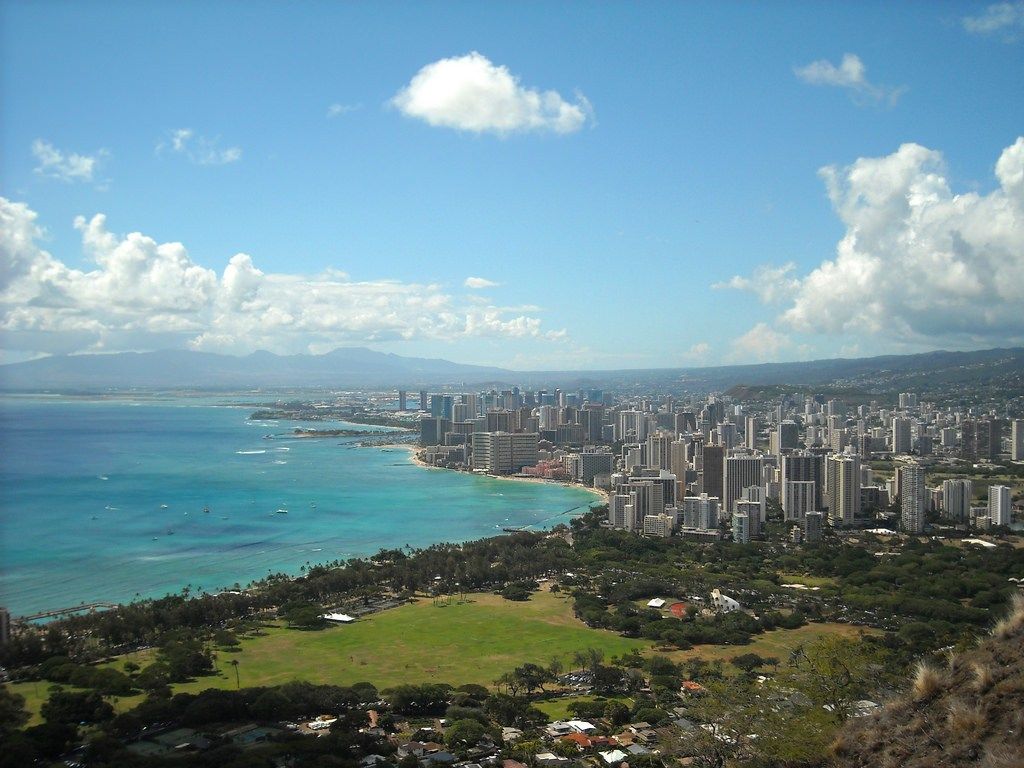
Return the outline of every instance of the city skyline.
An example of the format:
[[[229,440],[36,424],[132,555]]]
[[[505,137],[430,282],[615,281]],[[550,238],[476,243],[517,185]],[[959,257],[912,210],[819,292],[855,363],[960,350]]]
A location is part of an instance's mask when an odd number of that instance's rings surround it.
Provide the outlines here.
[[[1024,3],[834,7],[691,4],[650,10],[619,4],[593,9],[500,5],[389,6],[387,14],[370,5],[206,7],[196,5],[6,4],[2,7],[3,115],[0,217],[0,363],[48,354],[177,348],[229,353],[320,353],[343,346],[531,370],[675,367],[1024,345],[1024,143],[1018,75],[1024,62]]]

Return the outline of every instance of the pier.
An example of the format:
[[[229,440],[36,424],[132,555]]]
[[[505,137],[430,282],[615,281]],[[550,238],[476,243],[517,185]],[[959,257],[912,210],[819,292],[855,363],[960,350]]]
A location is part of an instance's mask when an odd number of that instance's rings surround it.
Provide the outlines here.
[[[108,610],[118,607],[116,603],[100,602],[94,602],[73,607],[51,610],[20,617],[22,621],[30,622],[45,619],[58,618],[82,612],[90,612],[98,610]]]

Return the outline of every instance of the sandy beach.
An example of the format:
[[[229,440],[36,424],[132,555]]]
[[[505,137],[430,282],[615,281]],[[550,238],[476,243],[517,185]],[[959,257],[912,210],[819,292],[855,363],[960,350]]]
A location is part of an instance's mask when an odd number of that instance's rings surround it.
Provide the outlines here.
[[[603,503],[608,501],[607,495],[603,490],[574,483],[568,483],[541,478],[505,475],[491,475],[487,474],[479,476],[497,480],[527,483],[540,484],[549,486],[554,485],[579,489],[590,493]],[[418,447],[407,444],[394,444],[378,446],[382,448],[400,448],[408,451],[410,462],[422,468],[431,470],[450,471],[457,471],[431,465],[419,459],[417,455]]]

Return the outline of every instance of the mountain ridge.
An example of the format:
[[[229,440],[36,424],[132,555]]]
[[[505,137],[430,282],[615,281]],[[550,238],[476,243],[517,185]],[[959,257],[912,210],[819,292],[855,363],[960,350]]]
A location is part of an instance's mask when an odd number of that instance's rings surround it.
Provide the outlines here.
[[[505,368],[457,363],[445,359],[409,357],[357,347],[341,347],[320,355],[279,355],[262,349],[241,357],[187,350],[118,353],[106,355],[62,355],[0,366],[0,390],[15,391],[162,388],[220,389],[251,387],[400,387],[410,389],[422,386],[502,384],[627,387],[641,381],[659,387],[697,391],[726,391],[733,387],[785,389],[827,385],[870,392],[889,391],[900,387],[926,389],[937,382],[947,385],[963,383],[1024,387],[1024,348],[999,348],[971,351],[938,351],[905,355],[887,355],[864,358],[830,358],[808,361],[717,366],[579,371],[516,371]]]

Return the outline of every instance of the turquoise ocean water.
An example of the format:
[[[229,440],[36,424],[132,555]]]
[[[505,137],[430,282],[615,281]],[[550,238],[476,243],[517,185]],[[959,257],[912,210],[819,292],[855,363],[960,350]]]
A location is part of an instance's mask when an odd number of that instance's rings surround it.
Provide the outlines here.
[[[406,450],[353,447],[359,438],[296,439],[286,436],[295,426],[325,428],[352,427],[341,423],[254,422],[247,419],[253,408],[220,407],[197,399],[149,401],[0,397],[0,603],[17,615],[99,601],[117,602],[175,592],[190,584],[193,590],[215,591],[281,571],[297,575],[303,565],[376,553],[379,549],[473,539],[498,534],[503,526],[550,526],[567,519],[566,511],[596,501],[594,496],[580,489],[492,479],[414,466]]]

